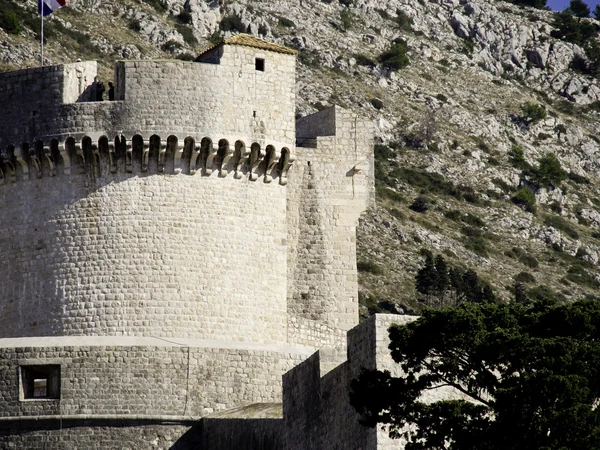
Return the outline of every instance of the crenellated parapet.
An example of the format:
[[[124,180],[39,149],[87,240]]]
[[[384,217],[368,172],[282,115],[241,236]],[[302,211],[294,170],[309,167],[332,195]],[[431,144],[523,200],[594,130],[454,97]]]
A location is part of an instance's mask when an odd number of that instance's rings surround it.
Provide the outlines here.
[[[111,140],[106,135],[94,140],[88,136],[78,139],[70,137],[62,141],[54,139],[49,142],[24,143],[18,146],[10,145],[0,154],[0,185],[38,178],[80,174],[88,174],[98,177],[107,177],[112,174],[153,175],[157,174],[172,175],[177,174],[242,178],[247,177],[251,182],[261,179],[267,184],[278,178],[280,185],[286,185],[288,172],[295,159],[289,147],[277,147],[271,144],[264,145],[254,142],[249,145],[242,140],[231,141],[227,139],[207,137],[196,138],[189,136],[182,139],[170,134],[166,139],[155,134],[148,137],[135,135],[129,139],[122,135],[116,136]]]

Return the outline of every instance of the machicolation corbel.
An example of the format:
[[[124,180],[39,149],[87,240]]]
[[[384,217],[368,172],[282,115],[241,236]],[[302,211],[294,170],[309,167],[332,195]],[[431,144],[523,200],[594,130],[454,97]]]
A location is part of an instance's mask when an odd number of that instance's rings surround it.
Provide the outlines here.
[[[198,145],[195,139],[189,136],[182,140],[171,134],[165,141],[155,134],[146,139],[138,134],[129,139],[120,134],[111,140],[106,136],[102,136],[95,142],[87,135],[78,140],[71,136],[60,142],[55,138],[48,145],[41,141],[35,142],[32,147],[26,142],[17,147],[8,146],[0,158],[0,184],[54,176],[85,174],[100,176],[119,173],[127,173],[137,175],[149,175],[154,174],[175,175],[179,174],[209,176],[216,172],[219,177],[227,177],[231,170],[235,179],[240,179],[247,175],[250,181],[256,181],[262,176],[266,184],[278,177],[281,185],[287,185],[287,174],[294,160],[289,149],[285,147],[278,149],[273,145],[267,145],[264,150],[259,143],[252,143],[249,149],[240,139],[231,145],[227,139],[219,139],[216,148],[211,138],[203,137]]]

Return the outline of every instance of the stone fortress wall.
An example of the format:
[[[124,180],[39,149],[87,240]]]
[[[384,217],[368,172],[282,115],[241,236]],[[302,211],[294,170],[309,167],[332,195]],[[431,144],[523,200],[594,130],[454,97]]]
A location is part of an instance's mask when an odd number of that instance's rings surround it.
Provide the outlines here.
[[[0,74],[0,98],[7,107],[0,112],[0,243],[0,373],[4,382],[0,386],[0,444],[8,446],[44,442],[47,448],[73,448],[106,426],[103,448],[119,448],[120,442],[137,442],[131,448],[148,448],[149,435],[159,433],[158,448],[184,448],[188,439],[203,441],[205,448],[244,448],[256,439],[277,449],[287,440],[283,421],[236,425],[237,415],[197,422],[201,417],[259,403],[281,403],[283,390],[281,376],[306,360],[319,348],[321,372],[326,356],[346,355],[346,333],[358,323],[355,229],[358,217],[374,200],[371,124],[338,107],[295,121],[295,55],[289,50],[242,34],[202,54],[197,63],[174,61],[119,62],[115,69],[116,101],[89,102],[96,63],[80,63]],[[50,398],[31,398],[31,380],[37,376],[52,384]],[[261,432],[249,440],[247,434],[254,424]],[[303,415],[288,408],[292,418]],[[315,383],[305,376],[300,382]]]
[[[154,133],[165,139],[171,134],[182,140],[192,135],[199,143],[203,137],[210,138],[215,145],[223,138],[232,144],[240,139],[249,149],[253,143],[258,143],[264,150],[269,143],[280,151],[283,147],[292,148],[295,142],[295,60],[290,53],[269,52],[244,46],[230,45],[225,52],[221,46],[204,56],[205,63],[177,61],[125,61],[117,63],[115,70],[115,102],[87,102],[93,92],[92,84],[97,71],[96,62],[85,62],[17,71],[0,75],[0,100],[4,106],[0,111],[0,121],[3,125],[3,131],[0,135],[0,147],[41,140],[49,144],[52,138],[64,142],[68,136],[80,141],[83,136],[90,136],[94,142],[104,134],[111,140],[122,135],[129,139],[136,135],[142,136],[147,142]],[[264,60],[264,70],[255,70],[256,59]]]

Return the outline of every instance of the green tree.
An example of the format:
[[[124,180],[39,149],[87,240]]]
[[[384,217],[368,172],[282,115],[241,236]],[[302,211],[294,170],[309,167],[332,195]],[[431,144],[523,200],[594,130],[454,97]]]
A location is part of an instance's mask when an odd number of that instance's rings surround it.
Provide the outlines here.
[[[427,250],[423,267],[418,271],[415,277],[415,289],[423,296],[420,300],[430,307],[436,307],[453,306],[466,301],[468,302],[495,301],[495,296],[489,284],[479,278],[475,271],[468,269],[464,272],[457,268],[449,266],[441,254],[435,257]]]
[[[536,199],[534,193],[529,187],[525,186],[516,191],[511,200],[514,203],[520,206],[526,210],[533,213],[535,212],[535,207]]]
[[[521,105],[521,109],[523,114],[523,118],[531,123],[535,123],[546,118],[546,112],[545,108],[541,105],[533,102],[526,102]]]
[[[437,255],[435,259],[435,267],[437,278],[435,287],[435,291],[440,301],[440,304],[444,305],[445,298],[447,290],[449,286],[449,278],[448,267],[446,262],[442,255]]]
[[[552,153],[548,153],[538,161],[538,167],[533,170],[534,181],[539,185],[543,187],[558,186],[561,182],[567,178],[567,172],[562,169],[560,162],[556,156]]]
[[[547,2],[545,1],[547,0],[513,0],[512,3],[519,5],[529,6],[534,7],[540,9],[545,7]]]
[[[21,33],[23,31],[23,27],[16,12],[11,10],[6,10],[4,11],[0,11],[0,28],[4,29],[7,33],[16,35]]]
[[[389,329],[391,356],[402,370],[402,377],[393,377],[389,371],[364,371],[351,385],[350,402],[360,414],[365,425],[387,424],[391,437],[407,439],[406,450],[587,450],[600,448],[600,411],[597,407],[600,391],[600,302],[591,299],[562,305],[545,299],[532,302],[523,297],[521,301],[501,304],[487,302],[463,304],[455,308],[428,310],[416,321],[402,326],[394,325]],[[449,386],[468,400],[445,399],[431,402],[420,401],[423,393]]]
[[[429,300],[435,293],[436,288],[438,284],[438,275],[433,256],[430,252],[426,252],[424,265],[417,273],[415,280],[415,287],[417,291],[425,296]]]
[[[345,7],[344,7],[340,13],[340,16],[342,24],[342,28],[346,31],[350,30],[352,27],[354,22],[354,18],[352,13],[349,7],[347,6]]]
[[[594,10],[593,13],[595,17],[595,18],[600,20],[600,4],[596,5]]]
[[[379,60],[385,68],[392,70],[398,70],[405,67],[410,63],[409,59],[407,55],[407,48],[405,43],[401,42],[397,42],[392,44],[389,49],[380,56]]]
[[[553,25],[556,29],[551,31],[551,35],[555,38],[580,45],[583,45],[596,34],[595,26],[587,21],[583,21],[577,20],[573,14],[568,10],[554,14]]]
[[[576,17],[581,18],[585,18],[589,17],[591,11],[587,4],[581,0],[571,0],[568,8]]]

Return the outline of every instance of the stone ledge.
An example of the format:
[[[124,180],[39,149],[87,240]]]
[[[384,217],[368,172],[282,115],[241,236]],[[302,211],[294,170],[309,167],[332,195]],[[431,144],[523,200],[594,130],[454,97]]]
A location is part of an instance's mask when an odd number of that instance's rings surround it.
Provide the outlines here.
[[[170,338],[123,336],[63,336],[59,337],[40,337],[8,338],[0,339],[0,348],[25,348],[30,347],[34,348],[47,347],[176,347],[209,348],[227,349],[301,354],[308,356],[314,353],[315,349],[309,346],[277,344],[257,344],[218,340],[207,340],[188,338]]]

